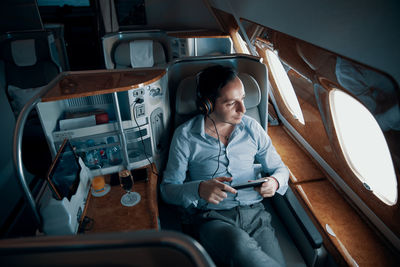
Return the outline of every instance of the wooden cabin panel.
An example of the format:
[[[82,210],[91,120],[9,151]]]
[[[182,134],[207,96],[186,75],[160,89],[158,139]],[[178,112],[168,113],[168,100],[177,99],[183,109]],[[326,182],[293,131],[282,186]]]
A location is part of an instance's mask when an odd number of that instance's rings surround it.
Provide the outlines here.
[[[369,225],[365,223],[365,218],[358,213],[345,199],[338,190],[334,187],[326,176],[309,157],[292,138],[287,130],[282,126],[269,126],[268,133],[274,145],[291,172],[290,185],[307,210],[313,220],[318,227],[324,239],[324,244],[340,264],[352,266],[356,264],[359,266],[393,266],[396,262],[396,254],[390,251],[382,237],[373,230]]]
[[[338,60],[346,60],[355,68],[366,73],[364,77],[368,82],[372,82],[368,75],[375,77],[384,87],[375,87],[371,92],[375,90],[379,91],[382,99],[377,98],[377,107],[374,112],[370,110],[377,120],[382,120],[381,116],[391,108],[399,107],[398,87],[391,78],[373,69],[347,59],[341,59],[333,53],[278,32],[266,28],[272,42],[256,42],[257,51],[268,65],[265,49],[276,49],[280,58],[289,68],[288,74],[302,110],[305,121],[304,125],[295,119],[285,104],[279,91],[274,77],[269,71],[269,79],[279,112],[282,116],[336,173],[339,177],[328,177],[330,181],[339,187],[343,180],[352,192],[347,188],[342,190],[351,195],[347,199],[359,206],[362,200],[398,237],[400,232],[399,202],[392,206],[386,204],[365,187],[352,170],[344,157],[344,153],[340,146],[332,118],[329,100],[329,91],[338,88],[348,93],[363,103],[358,96],[353,93],[354,88],[345,88],[339,83],[340,67]],[[400,164],[399,160],[398,137],[400,132],[393,129],[382,128],[392,156],[393,163],[398,180]],[[366,144],[366,153],[374,153],[368,150],[368,144]],[[360,208],[365,213],[371,212],[364,208]],[[362,199],[357,201],[355,194]],[[397,186],[400,192],[400,182]],[[356,128],[357,122],[353,122]],[[366,86],[373,86],[371,83]]]
[[[157,199],[157,189],[158,177],[152,171],[155,166],[147,166],[148,181],[140,181],[133,183],[132,192],[136,192],[140,194],[141,198],[140,202],[136,205],[132,207],[125,207],[120,204],[121,197],[125,192],[119,184],[118,177],[116,177],[117,181],[117,184],[112,184],[111,181],[111,175],[106,175],[105,178],[106,183],[112,185],[109,193],[102,197],[95,197],[90,194],[91,190],[89,192],[85,215],[89,218],[93,219],[92,227],[86,230],[85,233],[96,233],[117,232],[150,229],[159,229]]]
[[[88,96],[130,90],[153,82],[161,78],[166,72],[164,69],[154,69],[156,70],[134,71],[130,70],[126,71],[86,71],[66,73],[68,76],[60,79],[53,89],[47,92],[42,99],[42,102],[52,101],[71,98]]]
[[[271,89],[276,101],[280,113],[315,150],[332,166],[336,165],[336,159],[334,154],[321,117],[315,97],[313,83],[304,78],[293,70],[289,71],[289,77],[295,91],[304,117],[305,123],[304,125],[295,119],[284,103],[281,94],[277,88],[277,84],[271,72],[268,73],[269,81],[271,84]],[[263,51],[261,47],[257,47],[258,53],[264,58],[264,62],[267,62],[265,51]]]
[[[396,266],[396,255],[388,249],[378,235],[372,231],[364,221],[354,210],[341,196],[329,182],[325,181],[315,181],[294,186],[295,189],[304,201],[318,223],[321,230],[325,231],[325,238],[329,238],[329,242],[331,242],[350,266]]]
[[[273,144],[279,154],[286,165],[288,166],[291,173],[291,177],[290,178],[292,183],[298,183],[315,180],[324,179],[324,175],[316,166],[310,159],[310,158],[296,143],[287,133],[282,126],[269,126],[268,130],[268,134],[271,138]]]

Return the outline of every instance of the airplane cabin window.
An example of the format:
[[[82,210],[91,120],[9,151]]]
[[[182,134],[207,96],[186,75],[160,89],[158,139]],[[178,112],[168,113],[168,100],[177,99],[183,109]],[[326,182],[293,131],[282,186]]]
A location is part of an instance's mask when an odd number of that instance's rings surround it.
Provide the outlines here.
[[[302,111],[298,100],[293,87],[285,70],[281,62],[276,54],[272,50],[267,49],[266,51],[267,59],[269,63],[271,73],[273,76],[277,85],[278,89],[282,96],[282,98],[286,106],[292,114],[294,118],[304,125],[305,123]]]
[[[383,133],[376,120],[367,108],[354,98],[348,94],[338,89],[333,89],[329,95],[329,99],[334,125],[341,149],[348,164],[358,179],[363,183],[364,187],[370,191],[386,204],[391,206],[396,204],[398,195],[397,188],[397,182],[394,170],[393,162]],[[353,127],[356,123],[357,127]]]

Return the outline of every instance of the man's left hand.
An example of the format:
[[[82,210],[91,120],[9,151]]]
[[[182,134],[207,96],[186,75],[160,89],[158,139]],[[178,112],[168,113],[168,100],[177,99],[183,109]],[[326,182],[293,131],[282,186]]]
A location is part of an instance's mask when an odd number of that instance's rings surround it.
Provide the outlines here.
[[[270,197],[274,196],[277,189],[278,189],[279,185],[277,181],[274,177],[267,177],[268,179],[267,181],[263,183],[260,187],[256,187],[254,188],[263,198]]]

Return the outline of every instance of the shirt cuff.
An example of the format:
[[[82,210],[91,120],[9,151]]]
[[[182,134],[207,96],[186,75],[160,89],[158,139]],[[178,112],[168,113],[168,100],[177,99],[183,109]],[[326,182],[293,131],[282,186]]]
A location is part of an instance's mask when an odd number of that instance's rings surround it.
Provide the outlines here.
[[[280,193],[278,194],[283,195],[285,194],[288,187],[288,173],[282,173],[278,172],[271,175],[271,177],[276,179],[275,180],[278,182],[278,187],[276,191],[276,193]]]
[[[193,206],[197,207],[198,201],[200,199],[199,192],[199,184],[203,181],[199,180],[196,180],[198,181],[192,181],[184,183],[185,184],[185,188],[183,189],[187,192],[185,192],[184,206],[186,208],[190,206],[191,205],[195,205]]]
[[[278,185],[276,189],[277,192],[280,187],[280,184],[278,180],[274,177],[273,176],[269,176],[269,178],[271,178],[276,181],[277,185]]]

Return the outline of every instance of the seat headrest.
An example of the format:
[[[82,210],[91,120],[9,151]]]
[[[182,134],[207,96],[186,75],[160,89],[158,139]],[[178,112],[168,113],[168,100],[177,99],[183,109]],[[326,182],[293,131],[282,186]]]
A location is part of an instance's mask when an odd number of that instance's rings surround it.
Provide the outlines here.
[[[59,67],[53,60],[49,45],[49,34],[46,32],[39,31],[41,32],[28,32],[12,35],[7,39],[0,42],[0,57],[3,62],[4,60],[5,76],[5,83],[7,86],[12,85],[22,89],[26,89],[39,87],[49,83],[59,72]]]
[[[181,81],[179,85],[177,90],[176,103],[176,113],[180,115],[188,115],[196,113],[197,109],[196,103],[197,83],[196,76],[189,76]]]
[[[127,41],[121,42],[116,46],[114,54],[114,61],[116,65],[115,69],[116,68],[131,68],[133,64],[136,67],[148,67],[155,66],[166,63],[166,57],[164,49],[161,43],[157,41],[151,40],[134,40],[132,41]],[[143,57],[145,54],[149,55],[140,62],[140,58],[135,58],[135,56]],[[138,54],[133,54],[130,52],[136,50]]]
[[[20,67],[31,66],[35,65],[37,61],[35,44],[35,40],[33,39],[27,39],[25,40],[16,40],[11,42],[11,51],[14,63],[16,65]]]
[[[197,113],[196,99],[197,89],[196,76],[189,76],[181,81],[179,85],[177,90],[176,103],[176,113],[180,115],[189,115]],[[246,97],[244,102],[246,109],[250,109],[258,106],[261,100],[261,93],[260,88],[257,82],[251,75],[244,73],[239,73],[238,76],[241,80],[243,84],[245,91]]]
[[[259,86],[255,78],[250,75],[246,73],[239,73],[238,76],[241,80],[243,84],[245,91],[246,96],[244,102],[246,109],[250,109],[255,107],[259,105],[261,100],[261,91]]]
[[[5,61],[18,67],[22,67],[33,66],[40,62],[52,60],[48,43],[47,38],[35,37],[30,36],[26,38],[20,38],[10,39],[6,40],[0,44],[0,57]]]

